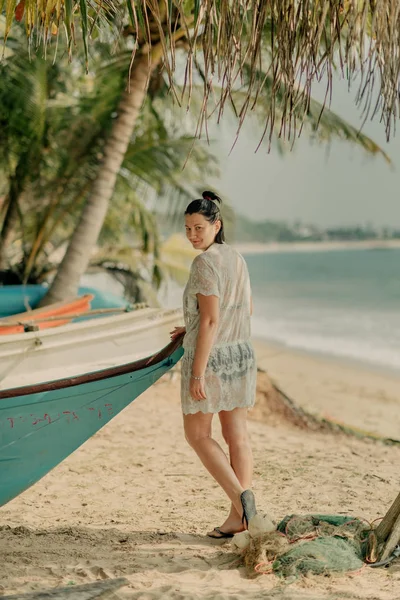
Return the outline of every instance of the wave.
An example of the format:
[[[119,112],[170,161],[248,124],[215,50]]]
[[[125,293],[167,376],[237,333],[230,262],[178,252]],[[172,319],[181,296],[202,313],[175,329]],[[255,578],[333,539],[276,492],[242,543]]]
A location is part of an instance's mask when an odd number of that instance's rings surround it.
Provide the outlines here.
[[[329,331],[325,325],[319,332],[314,320],[313,327],[306,327],[304,323],[295,324],[292,320],[280,319],[266,319],[262,317],[253,317],[252,324],[253,335],[260,339],[285,345],[290,348],[328,355],[339,358],[346,358],[359,361],[368,364],[400,371],[400,360],[399,343],[395,336],[390,340],[383,336],[376,336],[376,327],[370,327],[366,330],[360,331],[348,330],[338,331],[333,330]]]

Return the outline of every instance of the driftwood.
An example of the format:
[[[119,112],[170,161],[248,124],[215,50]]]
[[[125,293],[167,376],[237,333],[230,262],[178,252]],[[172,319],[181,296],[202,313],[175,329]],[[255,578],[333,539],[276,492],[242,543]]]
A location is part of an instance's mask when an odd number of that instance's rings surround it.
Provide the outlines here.
[[[379,524],[376,529],[376,533],[379,543],[385,542],[393,528],[400,514],[400,492],[387,512],[383,519]]]
[[[388,537],[382,552],[381,559],[383,562],[390,557],[395,549],[400,543],[400,515],[399,515]]]
[[[397,545],[400,544],[400,492],[389,509],[381,522],[377,527],[375,531],[380,548],[380,561],[386,560],[390,556]]]
[[[120,578],[104,580],[82,585],[76,585],[53,589],[12,595],[3,596],[1,600],[92,600],[109,595],[121,587],[126,585],[130,582],[125,578],[120,576]]]

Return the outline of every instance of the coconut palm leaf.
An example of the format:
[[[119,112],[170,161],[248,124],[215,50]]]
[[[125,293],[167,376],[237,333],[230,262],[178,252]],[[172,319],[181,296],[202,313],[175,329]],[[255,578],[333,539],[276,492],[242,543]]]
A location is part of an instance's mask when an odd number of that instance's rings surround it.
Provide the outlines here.
[[[288,125],[295,119],[293,109],[301,104],[306,112],[311,92],[309,83],[327,73],[329,77],[337,61],[350,81],[360,74],[358,103],[368,108],[373,99],[377,97],[376,109],[383,117],[388,137],[398,110],[398,87],[400,67],[400,8],[398,2],[391,0],[284,0],[238,0],[223,2],[212,0],[175,0],[171,2],[163,0],[128,0],[131,24],[130,31],[136,42],[134,51],[140,54],[144,48],[149,49],[152,56],[161,55],[172,86],[175,67],[175,50],[183,42],[187,49],[187,89],[190,96],[193,61],[201,54],[206,78],[204,111],[208,100],[212,97],[213,85],[218,79],[224,89],[220,99],[222,104],[229,100],[230,92],[243,73],[244,64],[250,65],[252,75],[248,87],[249,96],[257,96],[262,87],[262,80],[258,79],[257,72],[270,72],[272,79],[272,92],[274,96],[283,82],[286,92],[283,102],[282,117]],[[45,45],[50,45],[52,36],[64,20],[70,49],[75,28],[81,32],[81,42],[84,46],[88,30],[93,32],[96,24],[103,22],[113,27],[124,10],[124,5],[112,0],[99,4],[94,0],[80,0],[80,5],[73,5],[70,0],[60,0],[57,10],[53,10],[53,4],[49,2],[39,11],[39,0],[21,0],[16,8],[16,0],[2,0],[1,7],[5,14],[5,38],[7,38],[14,20],[24,21],[30,41],[34,34]],[[273,106],[271,106],[269,130],[273,128],[276,121]],[[265,52],[265,47],[271,48],[272,52]],[[304,85],[299,92],[299,82]]]
[[[307,111],[303,112],[302,108],[293,109],[293,119],[290,126],[286,126],[283,114],[285,104],[284,99],[286,92],[283,85],[273,98],[272,78],[264,75],[264,84],[260,94],[260,102],[254,103],[252,112],[260,123],[265,123],[269,118],[271,105],[273,102],[276,121],[273,129],[268,132],[265,127],[263,139],[266,134],[269,147],[280,139],[284,142],[280,150],[291,149],[296,138],[304,131],[313,139],[319,142],[328,142],[338,139],[357,145],[370,155],[380,155],[390,164],[390,157],[375,141],[328,108],[313,98],[309,98]],[[236,107],[247,100],[248,94],[239,90],[232,93],[232,99]]]

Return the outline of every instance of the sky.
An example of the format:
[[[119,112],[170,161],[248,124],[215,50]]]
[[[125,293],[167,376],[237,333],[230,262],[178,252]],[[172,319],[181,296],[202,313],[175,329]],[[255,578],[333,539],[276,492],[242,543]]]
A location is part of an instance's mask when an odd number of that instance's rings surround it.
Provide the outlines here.
[[[389,226],[400,229],[400,131],[388,144],[383,124],[377,115],[374,120],[365,124],[362,131],[380,145],[392,160],[392,167],[380,156],[372,157],[363,150],[353,144],[335,140],[331,145],[311,143],[304,133],[296,143],[294,149],[281,156],[273,146],[269,155],[263,148],[255,153],[263,129],[253,119],[245,126],[233,151],[229,153],[235,138],[235,128],[229,120],[224,120],[222,125],[212,126],[210,134],[216,141],[212,149],[220,160],[221,180],[211,182],[238,212],[254,220],[265,219],[293,222],[297,220],[324,227],[362,225],[371,224],[376,227]],[[355,90],[349,94],[346,81],[336,79],[334,83],[332,103],[330,108],[357,128],[361,126],[361,111],[356,108],[354,100]],[[323,86],[314,89],[313,98],[323,100]],[[211,189],[206,180],[204,189]]]

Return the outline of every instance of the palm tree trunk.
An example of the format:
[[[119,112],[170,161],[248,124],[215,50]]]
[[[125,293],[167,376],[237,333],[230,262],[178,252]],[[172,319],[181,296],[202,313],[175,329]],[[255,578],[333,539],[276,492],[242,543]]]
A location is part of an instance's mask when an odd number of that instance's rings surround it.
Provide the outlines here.
[[[45,305],[73,297],[77,294],[80,279],[86,270],[90,259],[91,252],[95,246],[105,218],[114,189],[117,175],[124,159],[140,110],[147,93],[148,84],[152,70],[158,65],[161,55],[157,55],[157,60],[144,55],[135,59],[129,82],[129,90],[124,92],[118,107],[118,117],[115,121],[104,152],[104,156],[99,167],[98,176],[94,182],[88,199],[52,285],[49,291],[40,304]]]
[[[6,249],[10,244],[14,230],[18,215],[18,201],[23,189],[24,182],[19,176],[18,172],[16,171],[15,175],[10,178],[10,185],[6,203],[7,207],[0,233],[0,270],[6,269],[8,265],[7,264]]]
[[[17,213],[15,205],[12,201],[10,195],[8,195],[5,201],[7,206],[2,226],[0,233],[0,270],[6,269],[7,265],[7,259],[6,255],[5,250],[9,242],[10,236],[12,232],[13,228],[13,222],[15,221],[16,213]]]

